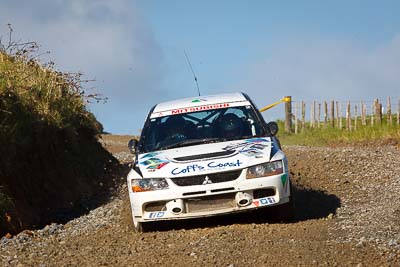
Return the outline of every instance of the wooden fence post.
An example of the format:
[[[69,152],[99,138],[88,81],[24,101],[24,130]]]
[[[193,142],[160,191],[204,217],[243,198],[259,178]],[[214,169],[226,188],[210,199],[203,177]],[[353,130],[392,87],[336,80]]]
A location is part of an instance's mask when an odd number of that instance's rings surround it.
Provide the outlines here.
[[[339,128],[342,129],[343,129],[342,114],[342,110],[341,103],[339,103]]]
[[[346,112],[346,128],[349,132],[351,129],[351,117],[350,106],[350,102],[349,100],[347,105]]]
[[[397,112],[397,125],[400,125],[400,98],[398,99]]]
[[[337,126],[335,127],[341,128],[341,126],[339,124],[340,117],[339,116],[339,103],[340,102],[336,101],[336,120],[337,120],[336,124]]]
[[[294,111],[295,127],[295,134],[298,134],[298,103],[297,100],[294,104]]]
[[[321,119],[320,121],[321,111],[321,103],[318,103],[318,120],[317,124],[318,126],[316,127],[320,128],[320,123]]]
[[[335,126],[335,120],[334,116],[335,116],[334,100],[331,101],[331,106],[330,119],[331,127],[334,128]]]
[[[363,108],[362,101],[360,101],[359,110],[360,116],[360,120],[362,126],[362,120]]]
[[[375,102],[375,106],[376,122],[377,124],[381,124],[382,122],[382,106],[378,99],[376,99]]]
[[[366,126],[367,124],[367,119],[366,121],[367,113],[367,106],[368,105],[364,104],[364,113],[365,119],[364,117],[365,123]]]
[[[365,126],[366,124],[366,107],[363,102],[362,100],[361,102],[361,117],[362,125]]]
[[[289,101],[285,102],[285,132],[292,132],[292,115],[291,100],[291,96],[286,96],[284,97],[289,99],[287,100]]]
[[[315,101],[313,101],[314,107],[314,128],[317,127],[317,114],[316,116],[317,110],[317,102]]]
[[[309,124],[310,128],[313,128],[313,116],[312,118],[313,114],[312,110],[313,108],[313,104],[311,101],[310,106],[310,123]]]
[[[375,109],[376,104],[375,101],[377,100],[374,100],[374,102],[371,107],[371,126],[374,126],[375,119],[375,115],[376,107]]]
[[[355,114],[354,115],[355,119],[354,124],[354,130],[357,130],[357,125],[358,113],[358,109],[356,104],[355,107],[355,111],[354,109]]]
[[[314,126],[314,114],[315,116],[314,110],[315,112],[314,107],[314,102],[311,102],[310,107],[310,128],[313,128]]]
[[[304,132],[305,126],[306,128],[305,123],[305,111],[306,113],[305,108],[306,108],[305,103],[306,102],[302,101],[302,111],[301,109],[302,115],[302,128]]]
[[[328,119],[328,114],[327,103],[328,102],[324,101],[324,127],[328,126],[327,125]]]
[[[392,123],[392,119],[391,104],[391,99],[389,95],[387,105],[387,122],[391,127]]]

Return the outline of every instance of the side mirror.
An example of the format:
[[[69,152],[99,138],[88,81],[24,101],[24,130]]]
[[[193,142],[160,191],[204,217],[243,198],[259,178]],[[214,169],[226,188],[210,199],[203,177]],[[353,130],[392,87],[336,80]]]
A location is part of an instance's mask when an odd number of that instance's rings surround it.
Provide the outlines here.
[[[130,153],[134,154],[136,150],[138,144],[138,140],[134,139],[130,139],[128,143],[128,148],[130,152]]]
[[[277,123],[273,121],[271,122],[270,123],[269,121],[268,126],[273,137],[274,136],[278,133],[279,128]]]

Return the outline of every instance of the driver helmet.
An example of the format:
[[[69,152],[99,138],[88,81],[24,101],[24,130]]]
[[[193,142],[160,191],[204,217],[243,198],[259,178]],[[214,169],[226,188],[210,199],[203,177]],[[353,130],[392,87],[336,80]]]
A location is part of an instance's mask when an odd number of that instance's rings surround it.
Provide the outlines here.
[[[243,131],[243,124],[239,117],[236,115],[232,113],[228,113],[223,116],[220,125],[222,133],[222,136],[226,138],[237,137],[241,136]]]
[[[185,120],[182,116],[176,115],[172,116],[170,116],[165,122],[166,128],[166,132],[169,137],[173,137],[177,136],[184,135],[185,121]]]

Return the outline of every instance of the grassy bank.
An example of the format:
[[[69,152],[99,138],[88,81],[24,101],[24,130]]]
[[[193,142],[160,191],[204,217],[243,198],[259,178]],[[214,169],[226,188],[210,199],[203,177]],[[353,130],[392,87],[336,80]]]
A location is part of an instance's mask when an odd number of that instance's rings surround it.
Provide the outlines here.
[[[88,99],[85,95],[80,74],[63,73],[53,69],[53,63],[42,64],[36,60],[38,46],[34,43],[18,44],[10,42],[6,45],[0,44],[0,155],[0,225],[0,234],[6,232],[17,232],[25,228],[34,228],[67,216],[67,214],[84,207],[86,202],[103,191],[101,186],[107,186],[112,183],[107,177],[104,170],[110,170],[116,163],[112,156],[102,148],[97,138],[102,129],[101,125],[87,108],[86,103]]]
[[[284,121],[278,121],[280,132],[279,130],[278,136],[282,144],[287,145],[310,145],[319,146],[330,145],[366,143],[372,142],[387,143],[400,143],[400,126],[393,124],[389,126],[385,119],[381,125],[369,126],[363,126],[359,123],[356,130],[349,131],[345,129],[342,129],[327,127],[314,128],[306,127],[306,129],[301,129],[298,134],[284,132]]]

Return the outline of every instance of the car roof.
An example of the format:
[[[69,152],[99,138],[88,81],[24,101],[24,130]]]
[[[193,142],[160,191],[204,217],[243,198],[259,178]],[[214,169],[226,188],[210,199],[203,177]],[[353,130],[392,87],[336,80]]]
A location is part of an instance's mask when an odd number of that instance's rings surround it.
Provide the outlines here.
[[[249,104],[249,103],[245,96],[241,93],[237,92],[238,93],[230,93],[210,95],[193,97],[181,99],[160,103],[155,106],[153,113],[157,113],[169,111],[177,109],[188,108],[200,106],[221,104],[225,103],[244,102],[243,105]]]

